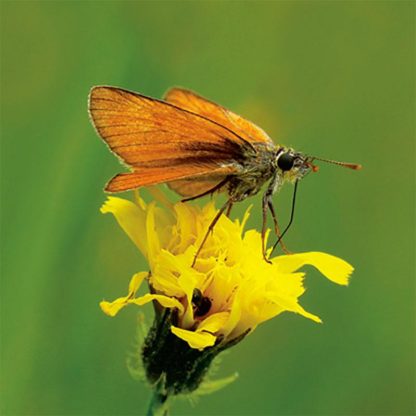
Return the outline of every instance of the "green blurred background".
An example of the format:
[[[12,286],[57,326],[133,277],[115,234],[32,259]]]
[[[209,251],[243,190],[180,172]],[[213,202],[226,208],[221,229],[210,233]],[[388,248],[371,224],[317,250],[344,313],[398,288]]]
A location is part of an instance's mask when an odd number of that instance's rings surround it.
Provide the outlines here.
[[[415,315],[414,224],[415,4],[409,1],[329,2],[102,2],[2,1],[1,10],[2,242],[1,310],[2,324],[2,415],[143,415],[150,392],[128,375],[124,360],[132,347],[137,309],[131,308],[114,319],[106,318],[97,305],[102,298],[112,299],[124,293],[131,274],[147,268],[144,261],[110,216],[102,216],[98,210],[105,197],[102,188],[108,178],[123,170],[96,135],[87,116],[87,97],[90,86],[102,84],[120,86],[159,98],[170,85],[186,86],[228,107],[261,125],[277,141],[314,155],[362,163],[365,169],[354,172],[322,164],[318,174],[308,176],[301,184],[295,223],[285,242],[293,251],[322,250],[347,259],[357,268],[349,288],[335,286],[310,269],[303,306],[324,318],[323,326],[289,313],[265,324],[224,357],[219,377],[238,371],[241,377],[225,390],[202,398],[196,408],[181,400],[173,408],[174,414],[193,415],[406,415],[415,414]],[[291,191],[289,186],[276,198],[281,219],[288,217]],[[260,200],[255,198],[240,205],[235,215],[252,203],[256,204],[249,226],[260,226]]]

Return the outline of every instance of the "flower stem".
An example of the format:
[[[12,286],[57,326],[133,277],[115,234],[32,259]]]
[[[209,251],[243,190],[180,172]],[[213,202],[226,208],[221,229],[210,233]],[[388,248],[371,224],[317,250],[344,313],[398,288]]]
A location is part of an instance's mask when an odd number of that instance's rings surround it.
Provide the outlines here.
[[[151,398],[148,409],[146,415],[149,416],[166,416],[169,414],[168,399],[167,395],[159,391],[158,387],[156,387]]]

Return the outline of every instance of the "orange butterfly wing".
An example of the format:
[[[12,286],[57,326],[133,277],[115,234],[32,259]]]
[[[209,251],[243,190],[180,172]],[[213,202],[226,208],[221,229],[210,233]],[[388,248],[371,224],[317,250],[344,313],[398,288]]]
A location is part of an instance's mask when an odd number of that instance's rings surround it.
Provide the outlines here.
[[[105,186],[105,192],[115,193],[135,189],[144,186],[148,186],[163,183],[176,184],[176,187],[172,186],[173,190],[185,197],[197,195],[207,190],[212,188],[226,176],[236,172],[233,167],[227,166],[220,168],[201,171],[201,167],[189,165],[191,166],[181,166],[171,169],[165,167],[139,168],[135,168],[133,172],[119,174],[113,177]],[[213,183],[211,178],[211,182],[205,177],[210,178],[217,177],[220,179]],[[187,178],[183,179],[177,180],[180,178]]]
[[[191,91],[180,88],[172,88],[167,93],[164,98],[168,102],[214,121],[236,132],[248,142],[260,142],[273,145],[273,143],[269,136],[260,128],[251,122],[223,107],[206,99]],[[221,178],[209,181],[205,180],[201,181],[196,180],[185,180],[170,182],[169,187],[181,195],[187,197],[203,194],[213,188],[220,183]]]
[[[164,98],[166,101],[182,108],[208,118],[230,129],[249,142],[270,144],[273,145],[273,142],[267,134],[260,127],[225,108],[213,102],[206,99],[191,91],[180,88],[171,88],[166,94]]]
[[[179,179],[216,175],[220,178],[239,171],[241,162],[247,157],[248,152],[253,151],[251,144],[237,133],[226,127],[206,118],[171,104],[135,93],[114,87],[94,87],[90,93],[89,108],[91,118],[99,134],[115,154],[127,165],[132,168],[133,172],[116,176],[106,186],[107,192],[119,192],[143,186],[173,181]]]
[[[222,191],[222,185],[220,189],[219,186],[224,180],[224,177],[233,172],[227,172],[226,174],[218,175],[214,173],[209,174],[199,177],[192,177],[184,179],[178,180],[173,181],[168,183],[168,187],[180,195],[187,198],[192,198],[196,197],[217,191]]]

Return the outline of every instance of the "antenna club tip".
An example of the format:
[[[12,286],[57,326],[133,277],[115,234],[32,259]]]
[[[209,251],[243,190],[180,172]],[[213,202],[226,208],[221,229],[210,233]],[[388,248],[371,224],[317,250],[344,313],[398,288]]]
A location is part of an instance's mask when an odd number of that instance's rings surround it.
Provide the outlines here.
[[[360,164],[344,162],[328,159],[319,158],[314,156],[313,156],[309,162],[309,165],[315,173],[317,171],[316,166],[311,163],[312,161],[316,160],[325,162],[340,166],[354,170],[360,170],[362,169],[362,165]]]

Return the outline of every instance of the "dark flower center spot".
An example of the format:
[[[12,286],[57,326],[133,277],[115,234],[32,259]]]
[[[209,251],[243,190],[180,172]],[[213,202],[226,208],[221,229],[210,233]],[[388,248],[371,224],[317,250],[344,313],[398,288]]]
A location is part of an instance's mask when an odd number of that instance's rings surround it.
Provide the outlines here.
[[[192,301],[193,308],[194,310],[194,314],[196,317],[200,317],[206,315],[209,311],[211,307],[211,300],[207,297],[203,296],[202,292],[199,289],[195,288],[193,292]]]

